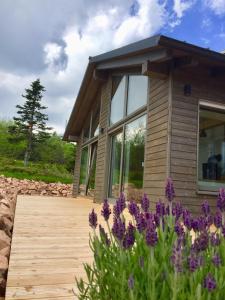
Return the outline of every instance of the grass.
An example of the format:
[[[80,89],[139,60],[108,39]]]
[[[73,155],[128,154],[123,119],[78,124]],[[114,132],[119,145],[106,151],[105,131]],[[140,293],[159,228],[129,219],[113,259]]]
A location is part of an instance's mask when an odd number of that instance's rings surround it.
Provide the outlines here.
[[[59,182],[68,184],[72,183],[73,179],[73,175],[62,165],[58,164],[49,164],[38,162],[39,163],[31,162],[26,168],[23,164],[23,161],[19,160],[14,160],[7,158],[0,158],[0,174],[1,174],[7,177],[11,177],[19,179],[26,179],[39,181],[43,181],[47,183]]]

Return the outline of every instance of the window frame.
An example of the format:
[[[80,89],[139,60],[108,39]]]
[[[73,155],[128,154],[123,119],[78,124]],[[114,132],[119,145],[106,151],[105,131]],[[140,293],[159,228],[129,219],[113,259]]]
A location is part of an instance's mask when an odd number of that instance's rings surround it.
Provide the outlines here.
[[[199,181],[199,144],[200,140],[199,140],[200,120],[200,112],[201,108],[211,109],[211,111],[223,111],[225,115],[225,104],[218,102],[210,101],[212,100],[199,99],[198,104],[198,114],[197,139],[197,160],[196,165],[197,163],[196,170],[196,178],[197,190],[197,194],[202,195],[213,195],[213,196],[218,194],[218,188],[210,187],[207,188],[209,189],[204,189],[200,186]],[[225,187],[225,182],[224,185]]]

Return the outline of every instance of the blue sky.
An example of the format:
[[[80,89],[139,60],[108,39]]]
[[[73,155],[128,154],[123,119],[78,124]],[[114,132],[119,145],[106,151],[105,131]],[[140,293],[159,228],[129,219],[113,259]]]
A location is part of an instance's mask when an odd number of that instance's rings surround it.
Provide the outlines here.
[[[11,119],[16,113],[16,104],[22,104],[23,100],[21,96],[25,88],[29,86],[32,81],[39,77],[46,90],[43,103],[48,106],[49,125],[54,127],[57,132],[63,133],[66,123],[73,107],[88,60],[88,56],[93,56],[159,33],[217,51],[225,50],[225,0],[99,0],[0,0],[0,38],[1,42],[0,53],[0,118]]]

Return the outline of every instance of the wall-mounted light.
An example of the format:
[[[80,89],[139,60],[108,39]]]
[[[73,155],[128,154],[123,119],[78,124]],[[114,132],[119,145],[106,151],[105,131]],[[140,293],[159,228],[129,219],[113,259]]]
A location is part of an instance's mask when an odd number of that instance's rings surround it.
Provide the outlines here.
[[[192,91],[192,89],[191,84],[185,84],[183,90],[185,96],[190,96]]]

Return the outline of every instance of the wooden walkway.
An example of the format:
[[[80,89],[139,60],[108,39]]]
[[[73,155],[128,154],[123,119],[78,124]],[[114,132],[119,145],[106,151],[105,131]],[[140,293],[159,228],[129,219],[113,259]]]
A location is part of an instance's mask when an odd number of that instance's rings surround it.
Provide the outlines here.
[[[6,300],[23,300],[28,299],[57,300],[65,300],[76,299],[72,290],[75,286],[75,276],[84,276],[84,271],[82,265],[83,262],[91,262],[92,256],[88,244],[88,234],[90,230],[88,224],[88,214],[93,206],[98,211],[100,211],[100,205],[93,204],[91,200],[82,198],[66,198],[33,196],[18,196],[11,252],[7,285]]]

